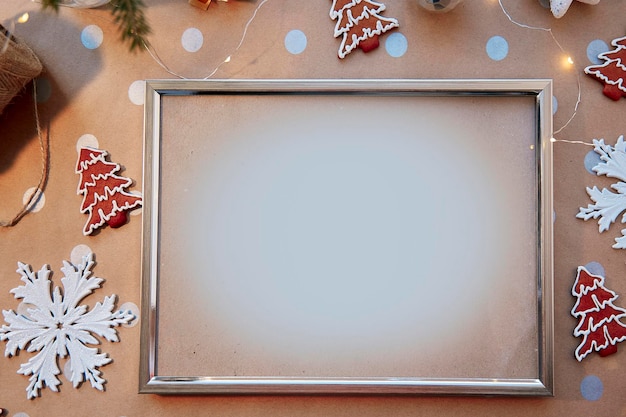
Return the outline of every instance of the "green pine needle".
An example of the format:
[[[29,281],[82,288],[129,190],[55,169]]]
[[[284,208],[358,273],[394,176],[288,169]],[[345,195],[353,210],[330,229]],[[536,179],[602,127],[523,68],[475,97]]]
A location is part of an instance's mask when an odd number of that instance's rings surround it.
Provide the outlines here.
[[[122,42],[128,42],[130,51],[141,50],[149,45],[147,37],[151,32],[151,28],[144,13],[145,5],[142,0],[111,0],[109,6],[115,22],[118,26]],[[43,10],[44,9],[50,8],[57,12],[62,0],[41,0]]]
[[[110,4],[112,8],[112,13],[121,33],[121,40],[130,43],[131,52],[137,48],[141,49],[149,44],[146,37],[150,34],[151,30],[144,13],[145,6],[142,0],[112,0]]]
[[[42,7],[44,10],[48,8],[52,8],[53,10],[58,11],[61,0],[42,0],[41,3],[42,3]]]

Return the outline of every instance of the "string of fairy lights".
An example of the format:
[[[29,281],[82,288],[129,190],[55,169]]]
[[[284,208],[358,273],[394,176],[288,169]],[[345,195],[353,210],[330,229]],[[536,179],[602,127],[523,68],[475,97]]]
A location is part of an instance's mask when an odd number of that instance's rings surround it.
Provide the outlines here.
[[[231,53],[221,62],[206,76],[201,79],[205,80],[211,78],[225,64],[231,62],[232,56],[236,54],[242,46],[247,36],[249,27],[256,18],[259,11],[269,0],[262,0],[255,8],[251,16],[245,25],[239,41],[237,45]],[[169,66],[165,64],[156,51],[151,45],[145,44],[144,47],[156,63],[165,70],[165,71],[174,76],[182,79],[186,79],[188,78],[171,70]]]
[[[505,7],[502,0],[498,0],[498,3],[503,13],[511,23],[522,28],[531,30],[547,32],[555,44],[562,53],[567,64],[572,66],[576,65],[572,57],[559,42],[552,29],[543,27],[533,26],[522,23],[514,19]],[[574,144],[579,144],[589,146],[594,146],[593,143],[577,140],[556,139],[554,136],[558,134],[562,131],[573,121],[576,116],[581,103],[582,93],[580,74],[576,70],[577,94],[577,98],[571,115],[564,125],[552,132],[551,143],[560,142]]]

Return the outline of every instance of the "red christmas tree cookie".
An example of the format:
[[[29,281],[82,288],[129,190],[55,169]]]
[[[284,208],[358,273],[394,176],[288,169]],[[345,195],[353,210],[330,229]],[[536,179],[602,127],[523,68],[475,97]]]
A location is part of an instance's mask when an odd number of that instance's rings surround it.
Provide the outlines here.
[[[601,54],[597,57],[604,60],[604,64],[591,66],[585,68],[585,73],[594,77],[605,84],[603,94],[616,101],[622,97],[626,97],[626,36],[612,40],[611,44],[617,48]]]
[[[360,47],[364,52],[368,52],[379,47],[379,36],[388,31],[399,26],[397,19],[383,17],[379,15],[387,7],[382,3],[371,0],[332,0],[332,4],[330,14],[331,19],[337,20],[334,33],[334,37],[342,36],[342,41],[338,51],[338,57],[343,58],[353,50]]]
[[[127,221],[127,211],[142,206],[142,197],[130,194],[125,190],[134,182],[130,179],[116,174],[121,168],[119,164],[110,162],[106,160],[108,153],[104,150],[88,147],[80,147],[76,173],[81,174],[77,193],[83,196],[80,212],[90,214],[83,230],[83,235],[89,235],[102,226],[106,224],[114,228],[124,225]]]
[[[577,276],[571,294],[578,299],[571,311],[572,315],[580,320],[574,331],[574,336],[583,337],[582,341],[575,351],[576,358],[580,361],[593,351],[598,352],[602,357],[617,352],[617,343],[626,340],[626,325],[619,320],[626,317],[626,310],[616,306],[612,303],[618,298],[618,295],[604,286],[604,276],[591,274],[584,266],[579,266]]]

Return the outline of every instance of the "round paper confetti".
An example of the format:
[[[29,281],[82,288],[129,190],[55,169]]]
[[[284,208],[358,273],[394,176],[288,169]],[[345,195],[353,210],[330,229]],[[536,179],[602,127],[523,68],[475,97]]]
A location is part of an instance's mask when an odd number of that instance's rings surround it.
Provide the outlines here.
[[[142,214],[142,206],[139,206],[139,207],[128,212],[131,216],[136,216]],[[135,190],[131,190],[130,192],[129,190],[129,194],[137,196],[142,197],[142,193],[139,191]]]
[[[86,245],[82,244],[79,244],[72,249],[70,256],[70,262],[75,265],[76,265],[80,264],[83,260],[84,256],[86,256],[90,253],[92,253],[92,251],[90,247]]]
[[[85,48],[90,49],[96,49],[102,44],[103,40],[103,31],[99,26],[95,25],[89,25],[82,30],[81,35],[81,41]]]
[[[30,417],[29,414],[28,414],[24,412],[19,412],[15,414],[14,413],[13,417]]]
[[[552,102],[552,111],[553,115],[557,112],[558,108],[558,99],[554,96],[553,95]]]
[[[406,53],[408,46],[407,38],[402,34],[398,32],[395,32],[386,37],[385,46],[387,52],[390,56],[395,57],[401,57]]]
[[[299,54],[303,52],[306,48],[307,44],[307,37],[302,31],[298,30],[290,30],[285,37],[284,43],[285,47],[289,53],[294,54]]]
[[[588,58],[591,63],[596,64],[601,64],[603,61],[597,57],[600,54],[609,51],[609,47],[607,43],[599,39],[597,39],[592,41],[588,44],[586,53]]]
[[[585,156],[584,161],[584,165],[587,171],[593,175],[597,175],[597,174],[594,170],[593,172],[593,168],[601,162],[601,159],[599,155],[594,151],[589,151]]]
[[[71,380],[71,359],[68,359],[65,364],[63,369],[63,373],[65,377],[67,380]]]
[[[203,36],[201,31],[196,28],[189,28],[184,31],[181,40],[181,42],[184,49],[189,52],[197,52],[202,47],[203,43]]]
[[[37,103],[43,103],[49,100],[51,93],[52,88],[50,82],[47,78],[36,78],[34,82],[36,89],[36,99]]]
[[[145,89],[146,83],[143,79],[132,82],[128,90],[128,95],[131,102],[136,105],[143,105],[145,100]]]
[[[29,211],[33,213],[39,212],[44,206],[46,201],[44,193],[36,187],[31,187],[24,193],[22,202],[24,205],[28,203],[29,200],[34,193],[38,192],[39,194],[31,203],[29,207]]]
[[[602,381],[596,375],[590,375],[585,377],[582,381],[580,385],[580,390],[583,397],[584,398],[589,401],[595,401],[599,400],[602,396],[604,387]]]
[[[585,267],[591,274],[605,276],[605,271],[604,267],[598,262],[594,261],[585,265]]]
[[[77,140],[76,149],[78,153],[82,147],[86,147],[99,148],[99,144],[97,139],[94,135],[90,134],[84,134]]]
[[[30,309],[36,308],[36,306],[32,304],[24,302],[20,302],[22,303],[19,303],[16,309],[16,313],[25,317],[30,318],[30,315],[28,311]]]
[[[119,306],[118,310],[125,311],[129,311],[133,314],[135,318],[128,323],[121,326],[125,327],[133,327],[137,325],[139,321],[140,313],[140,311],[138,307],[135,303],[130,302],[126,302]]]
[[[494,61],[498,61],[503,60],[507,56],[509,51],[509,47],[508,43],[504,37],[498,36],[493,36],[487,41],[486,48],[487,55]]]

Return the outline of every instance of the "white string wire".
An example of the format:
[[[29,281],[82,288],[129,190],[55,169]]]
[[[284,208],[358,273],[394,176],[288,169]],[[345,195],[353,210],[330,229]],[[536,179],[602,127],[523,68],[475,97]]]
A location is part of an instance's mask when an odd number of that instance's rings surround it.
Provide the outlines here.
[[[230,55],[223,61],[207,76],[203,79],[207,79],[213,76],[219,69],[222,65],[230,61],[231,56],[239,50],[243,43],[246,37],[249,27],[255,18],[259,10],[268,0],[262,0],[259,4],[255,9],[251,17],[246,24],[241,38],[239,43],[231,55]]]
[[[589,146],[596,146],[592,143],[582,141],[572,140],[564,140],[562,139],[560,140],[553,138],[552,137],[551,142],[561,142],[573,144],[579,144]]]
[[[565,55],[569,55],[562,46],[558,40],[555,36],[551,28],[548,28],[532,26],[521,23],[514,20],[510,14],[503,5],[502,0],[498,0],[500,7],[507,18],[510,22],[522,28],[533,30],[538,30],[548,32],[555,43],[561,52]],[[553,132],[553,136],[559,133],[568,126],[577,114],[578,109],[581,102],[581,85],[580,76],[578,72],[576,72],[578,92],[577,96],[577,100],[575,104],[573,112],[571,116],[565,124],[555,131]],[[572,142],[576,143],[579,141],[574,141]]]
[[[230,62],[232,56],[237,53],[243,44],[248,32],[250,26],[256,17],[258,12],[264,4],[270,0],[262,0],[255,9],[252,15],[246,24],[240,40],[237,46],[232,53],[219,64],[210,74],[203,78],[204,80],[211,78],[221,67],[223,65]],[[156,51],[150,44],[144,44],[145,48],[155,62],[165,70],[165,71],[174,76],[183,79],[188,79],[188,78],[172,70],[165,64]]]

